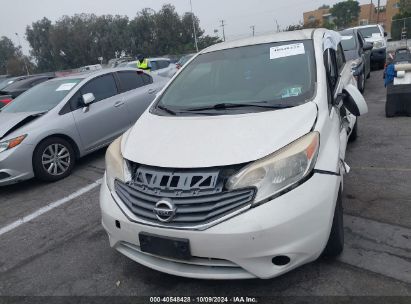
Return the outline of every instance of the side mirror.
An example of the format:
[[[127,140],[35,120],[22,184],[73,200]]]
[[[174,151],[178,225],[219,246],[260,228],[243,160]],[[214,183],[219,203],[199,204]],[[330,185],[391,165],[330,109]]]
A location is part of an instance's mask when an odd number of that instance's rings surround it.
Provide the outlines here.
[[[83,101],[86,106],[88,106],[90,104],[95,101],[95,97],[93,93],[87,93],[83,95],[82,94]]]
[[[384,32],[384,37],[387,37],[388,36],[387,32]]]
[[[368,42],[366,42],[363,46],[363,50],[366,51],[372,50],[373,48],[373,44]]]
[[[342,100],[344,105],[347,110],[357,117],[365,114],[368,113],[368,107],[365,100],[363,96],[358,89],[358,88],[351,84],[348,84],[344,89],[345,93],[339,95],[343,95],[343,100]]]

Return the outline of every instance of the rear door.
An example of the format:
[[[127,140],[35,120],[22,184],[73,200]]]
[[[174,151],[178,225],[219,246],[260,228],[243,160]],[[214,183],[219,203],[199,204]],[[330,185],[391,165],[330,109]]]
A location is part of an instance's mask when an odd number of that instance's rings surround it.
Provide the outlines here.
[[[131,71],[121,71],[116,73],[118,78],[121,94],[120,96],[124,102],[130,124],[133,125],[141,115],[147,108],[155,98],[157,91],[155,84],[153,82],[152,77],[143,72]]]
[[[120,95],[113,74],[109,73],[92,79],[81,88],[72,99],[71,104],[72,110],[74,107],[73,115],[85,150],[88,151],[94,150],[108,144],[117,137],[128,129],[130,125],[125,104]],[[95,97],[95,101],[86,107],[81,96],[87,93],[93,93]]]

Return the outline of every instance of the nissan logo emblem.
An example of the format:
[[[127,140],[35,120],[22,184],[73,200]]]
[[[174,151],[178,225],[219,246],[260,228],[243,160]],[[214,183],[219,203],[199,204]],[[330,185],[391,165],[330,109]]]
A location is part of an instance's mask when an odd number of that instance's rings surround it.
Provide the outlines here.
[[[164,222],[169,222],[175,217],[176,213],[176,208],[172,202],[170,200],[166,199],[162,199],[156,203],[155,207],[153,211],[159,221]]]

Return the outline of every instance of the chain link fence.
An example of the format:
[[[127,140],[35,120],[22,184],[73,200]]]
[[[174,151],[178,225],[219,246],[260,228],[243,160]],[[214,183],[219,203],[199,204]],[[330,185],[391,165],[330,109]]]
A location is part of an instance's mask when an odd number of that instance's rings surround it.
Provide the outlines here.
[[[411,39],[411,17],[407,18],[405,18],[396,20],[392,20],[391,34],[392,40],[396,41],[408,39]]]

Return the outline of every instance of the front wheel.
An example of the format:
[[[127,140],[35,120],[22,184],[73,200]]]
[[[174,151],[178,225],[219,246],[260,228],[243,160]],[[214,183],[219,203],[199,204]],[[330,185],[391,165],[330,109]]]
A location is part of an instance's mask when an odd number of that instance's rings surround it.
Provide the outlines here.
[[[41,142],[35,149],[33,157],[33,169],[36,177],[41,180],[48,182],[54,182],[62,179],[70,175],[75,165],[75,154],[72,145],[65,139],[57,137],[52,137]]]
[[[366,77],[365,76],[365,72],[363,71],[361,75],[358,76],[357,84],[358,90],[362,93],[364,93],[365,87],[365,81]]]
[[[356,141],[356,140],[358,136],[358,118],[357,118],[352,131],[349,138],[349,142],[352,142]]]
[[[322,254],[323,256],[330,257],[335,257],[341,254],[343,250],[344,246],[344,233],[343,216],[342,195],[340,189],[338,196],[335,209],[332,226],[330,235],[326,246]]]

